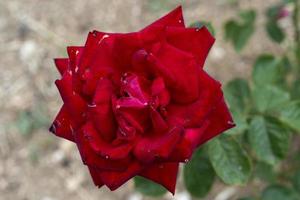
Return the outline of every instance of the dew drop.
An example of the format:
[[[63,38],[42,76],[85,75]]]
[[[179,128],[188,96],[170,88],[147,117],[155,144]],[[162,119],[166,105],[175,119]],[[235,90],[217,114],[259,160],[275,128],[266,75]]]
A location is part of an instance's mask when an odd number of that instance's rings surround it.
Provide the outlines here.
[[[177,21],[180,23],[182,23],[182,20]]]
[[[77,73],[79,69],[78,65],[77,67],[76,65],[75,72]]]
[[[149,104],[146,102],[143,104],[146,106]]]
[[[76,50],[75,54],[78,55],[79,54],[79,50]]]
[[[120,105],[116,105],[116,109],[119,109],[121,106]]]
[[[88,104],[88,107],[96,107],[97,105],[93,103],[94,104]]]
[[[196,32],[199,32],[201,30],[198,28],[196,28]]]
[[[109,156],[107,155],[106,154],[105,159],[109,159]]]
[[[189,159],[185,159],[184,161],[185,163],[189,162]]]

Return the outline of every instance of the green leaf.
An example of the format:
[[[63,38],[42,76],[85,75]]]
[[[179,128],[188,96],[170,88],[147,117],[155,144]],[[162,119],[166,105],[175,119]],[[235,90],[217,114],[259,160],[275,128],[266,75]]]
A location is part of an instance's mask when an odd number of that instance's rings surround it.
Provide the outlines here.
[[[198,28],[203,28],[201,27],[205,26],[213,36],[215,36],[215,30],[211,22],[203,21],[198,21],[193,23],[189,26],[191,27]]]
[[[239,200],[256,200],[256,198],[252,197],[244,197],[242,198],[237,199]]]
[[[272,85],[273,84],[282,83],[284,78],[284,74],[283,72],[284,70],[281,64],[282,64],[280,60],[275,58],[274,56],[266,54],[259,56],[255,62],[252,74],[252,76],[254,83],[258,86],[264,86],[268,84]]]
[[[281,121],[282,121],[290,127],[295,130],[299,132],[300,134],[300,101],[296,101],[298,102],[290,102],[282,107],[280,108],[279,117]]]
[[[195,152],[192,158],[184,167],[184,182],[187,189],[193,196],[201,198],[201,197],[205,197],[210,190],[214,182],[215,174],[210,162],[202,149],[198,149],[196,153]]]
[[[275,110],[279,107],[289,102],[290,98],[289,93],[274,86],[272,86],[268,85],[264,87],[262,86],[256,86],[253,91],[252,95],[253,95],[254,104],[255,104],[258,111],[261,112],[265,112]]]
[[[214,169],[217,174],[225,183],[230,184],[245,184],[249,179],[251,172],[251,164],[248,156],[246,152],[233,137],[225,136],[221,136],[211,140],[208,144],[208,155]]]
[[[226,22],[224,27],[225,29],[225,37],[226,39],[231,41],[236,51],[241,51],[250,38],[254,31],[254,23],[256,18],[256,14],[254,10],[245,10],[247,11],[243,11],[239,14],[240,16],[240,20],[238,21],[234,20],[230,20]]]
[[[260,116],[255,116],[251,121],[248,133],[248,138],[250,145],[256,156],[260,161],[263,161],[272,165],[276,164],[279,160],[284,158],[288,151],[290,140],[291,135],[288,129],[287,129],[277,120],[273,118],[264,118]]]
[[[296,79],[293,84],[292,87],[292,89],[291,94],[293,99],[300,99],[300,79]]]
[[[300,198],[297,193],[293,190],[284,186],[277,185],[273,185],[268,187],[263,191],[261,200],[299,200]]]
[[[270,183],[274,183],[276,180],[276,173],[274,171],[273,166],[268,164],[264,162],[257,162],[255,166],[255,175],[262,180]]]
[[[135,187],[137,191],[147,196],[151,196],[156,197],[164,195],[167,192],[165,188],[160,185],[153,182],[145,178],[138,176],[137,175],[134,179]]]
[[[284,40],[285,36],[285,35],[284,31],[280,28],[277,22],[278,21],[272,20],[271,20],[267,22],[266,26],[266,30],[270,38],[274,41],[278,43],[280,43]]]
[[[300,193],[300,170],[298,170],[293,177],[292,182],[295,190],[299,193]]]
[[[226,85],[224,89],[225,97],[230,106],[231,110],[235,110],[241,113],[244,113],[246,109],[245,108],[249,106],[250,102],[250,91],[248,83],[246,80],[238,78],[231,81]]]

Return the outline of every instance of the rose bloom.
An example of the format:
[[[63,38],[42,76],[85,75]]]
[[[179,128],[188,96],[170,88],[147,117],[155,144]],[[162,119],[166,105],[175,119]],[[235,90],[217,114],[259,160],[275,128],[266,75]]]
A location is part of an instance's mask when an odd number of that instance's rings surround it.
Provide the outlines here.
[[[72,141],[77,145],[83,162],[88,168],[95,184],[99,187],[105,185],[113,191],[136,175],[142,176],[163,186],[174,194],[179,163],[188,161],[197,147],[224,131],[234,126],[232,118],[224,101],[221,84],[208,75],[203,69],[204,62],[210,49],[214,42],[214,38],[205,27],[199,28],[185,28],[181,6],[140,31],[129,33],[107,33],[95,31],[89,33],[85,46],[72,46],[67,48],[68,58],[55,58],[55,63],[62,77],[56,83],[64,104],[55,119],[50,129],[56,135]]]

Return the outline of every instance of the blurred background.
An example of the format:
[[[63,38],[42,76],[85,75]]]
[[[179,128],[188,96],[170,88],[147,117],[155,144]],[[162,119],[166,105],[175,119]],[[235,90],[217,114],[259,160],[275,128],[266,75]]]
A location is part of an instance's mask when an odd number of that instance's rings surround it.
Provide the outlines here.
[[[269,52],[275,55],[283,53],[283,47],[275,44],[268,38],[263,25],[265,21],[265,11],[270,5],[279,2],[275,0],[242,0],[238,1],[230,0],[168,0],[90,0],[86,1],[78,0],[67,1],[53,0],[0,0],[0,137],[0,200],[62,200],[66,199],[81,200],[132,200],[153,199],[141,195],[134,190],[134,183],[130,181],[115,192],[110,192],[105,188],[97,189],[93,184],[86,167],[82,165],[77,148],[72,143],[54,136],[48,132],[48,128],[62,103],[54,82],[59,76],[53,62],[53,58],[66,56],[66,45],[84,45],[88,31],[97,30],[112,32],[129,32],[138,30],[152,22],[180,4],[183,6],[184,15],[187,26],[199,20],[209,21],[214,27],[217,40],[206,62],[206,70],[214,77],[224,83],[236,77],[249,79],[252,65],[258,55],[264,52]],[[237,16],[237,12],[243,9],[255,9],[257,13],[256,20],[256,30],[245,49],[238,54],[230,44],[225,42],[223,25],[227,20]],[[256,186],[249,185],[245,187],[235,186],[227,186],[219,181],[215,183],[212,189],[204,199],[226,200],[257,193]],[[178,181],[176,197],[167,194],[159,199],[173,199],[188,200],[192,198],[182,186],[182,175]],[[288,38],[292,32],[291,24],[288,20],[282,22]]]

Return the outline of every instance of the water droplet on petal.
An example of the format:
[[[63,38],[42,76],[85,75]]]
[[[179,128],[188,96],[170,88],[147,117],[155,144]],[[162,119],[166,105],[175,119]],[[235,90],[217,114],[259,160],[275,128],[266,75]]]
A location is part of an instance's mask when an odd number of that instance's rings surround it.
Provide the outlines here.
[[[79,50],[76,50],[75,54],[78,55],[79,54]]]
[[[198,28],[196,28],[196,32],[199,32],[201,30]]]
[[[177,21],[180,23],[182,23],[182,20]]]
[[[93,103],[94,104],[88,104],[88,107],[96,107],[97,105]]]
[[[107,155],[106,154],[105,159],[109,159],[109,156]]]
[[[120,105],[116,105],[116,109],[119,109],[121,106]]]
[[[189,162],[189,159],[185,159],[184,161],[185,163]]]

